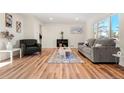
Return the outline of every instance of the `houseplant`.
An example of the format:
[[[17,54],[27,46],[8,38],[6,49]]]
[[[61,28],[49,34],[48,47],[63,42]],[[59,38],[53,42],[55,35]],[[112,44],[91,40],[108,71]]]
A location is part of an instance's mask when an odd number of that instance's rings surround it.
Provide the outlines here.
[[[63,37],[64,33],[62,30],[60,34],[61,34],[61,39],[65,38]]]
[[[9,31],[5,31],[1,32],[3,38],[6,38],[8,42],[6,46],[7,49],[12,49],[13,47],[11,41],[14,37],[14,35],[9,33]]]

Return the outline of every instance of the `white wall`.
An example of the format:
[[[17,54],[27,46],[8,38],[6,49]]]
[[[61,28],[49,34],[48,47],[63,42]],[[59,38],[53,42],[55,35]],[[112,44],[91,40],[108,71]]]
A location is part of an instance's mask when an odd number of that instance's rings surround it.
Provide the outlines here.
[[[37,39],[39,43],[39,35],[40,29],[40,25],[41,25],[43,24],[39,21],[41,20],[38,20],[38,19],[34,17],[29,15],[25,15],[24,18],[24,39]]]
[[[124,40],[123,42],[124,38],[124,14],[120,14],[120,43],[121,49],[124,53]]]
[[[90,39],[88,38],[93,38],[94,37],[93,32],[93,20],[90,20],[86,22],[86,40]]]
[[[120,16],[120,44],[121,50],[124,56],[124,13],[121,13]],[[119,64],[123,66],[124,66],[124,58],[123,56],[120,60],[120,63]]]
[[[13,19],[13,23],[12,28],[9,28],[5,27],[5,14],[4,13],[0,13],[0,21],[1,19],[0,24],[1,29],[0,30],[2,31],[6,31],[6,30],[15,35],[14,36],[14,37],[12,41],[13,45],[13,47],[19,47],[19,42],[18,41],[23,38],[23,17],[17,14],[12,14]],[[0,38],[0,49],[5,49],[6,48],[7,40],[6,39]],[[20,21],[22,24],[22,32],[18,33],[17,31],[16,33],[16,21]],[[1,52],[0,57],[2,60],[8,58],[9,56],[10,55],[6,53],[2,53]]]
[[[25,39],[29,39],[34,38],[34,34],[33,23],[33,17],[31,16],[24,16],[24,21],[25,19],[24,26],[24,37]]]
[[[60,32],[63,31],[64,33],[64,39],[68,39],[69,41],[69,45],[70,47],[74,47],[77,48],[78,42],[82,42],[86,40],[85,37],[86,39],[85,35],[86,31],[85,28],[85,24],[75,24],[77,25],[73,24],[47,24],[43,26],[43,32],[42,30],[43,36],[43,41],[42,39],[43,48],[55,48],[56,46],[56,40],[61,38]],[[83,33],[79,34],[72,34],[71,35],[70,30],[72,26],[78,26],[76,25],[81,26],[82,26],[83,29]]]

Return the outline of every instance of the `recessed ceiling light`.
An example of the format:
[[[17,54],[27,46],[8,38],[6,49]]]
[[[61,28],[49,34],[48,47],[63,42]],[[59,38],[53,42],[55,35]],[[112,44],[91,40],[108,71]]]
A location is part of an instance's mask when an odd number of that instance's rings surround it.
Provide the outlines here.
[[[54,19],[51,17],[48,19],[51,21]]]
[[[77,21],[80,19],[77,17],[74,19]]]

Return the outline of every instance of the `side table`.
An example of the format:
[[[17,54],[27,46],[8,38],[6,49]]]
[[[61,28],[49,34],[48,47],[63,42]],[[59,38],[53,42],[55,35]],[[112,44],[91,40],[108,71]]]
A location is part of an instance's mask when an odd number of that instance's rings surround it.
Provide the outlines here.
[[[124,57],[123,55],[113,54],[111,55],[114,56],[116,59],[116,64],[118,64],[118,62],[117,58]]]
[[[14,62],[13,61],[13,54],[15,51],[19,51],[20,53],[20,58],[22,58],[22,53],[21,48],[15,48],[11,50],[0,50],[0,53],[10,53],[10,63]]]

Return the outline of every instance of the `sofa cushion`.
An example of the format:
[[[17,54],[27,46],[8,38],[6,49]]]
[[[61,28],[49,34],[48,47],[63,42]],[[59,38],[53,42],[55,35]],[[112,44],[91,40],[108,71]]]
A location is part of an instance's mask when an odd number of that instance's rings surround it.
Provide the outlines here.
[[[86,41],[83,43],[85,44],[83,45],[88,47],[89,46],[88,41]]]
[[[91,38],[93,39],[88,39],[88,46],[91,47],[93,46],[96,39]]]
[[[25,40],[21,40],[20,43],[22,43],[26,45],[27,46],[35,46],[33,45],[37,44],[37,40],[33,39],[23,39]]]
[[[26,41],[26,46],[35,46],[36,44],[36,42],[34,41],[28,41],[27,43]]]
[[[85,54],[90,55],[91,54],[91,50],[93,50],[89,47],[84,47],[82,50]]]
[[[103,45],[101,44],[96,44],[93,46],[97,47],[101,47]]]
[[[102,46],[115,46],[115,44],[114,39],[97,39],[94,44],[94,46],[97,44],[102,44]]]
[[[85,46],[83,45],[78,45],[78,48],[81,49]]]

